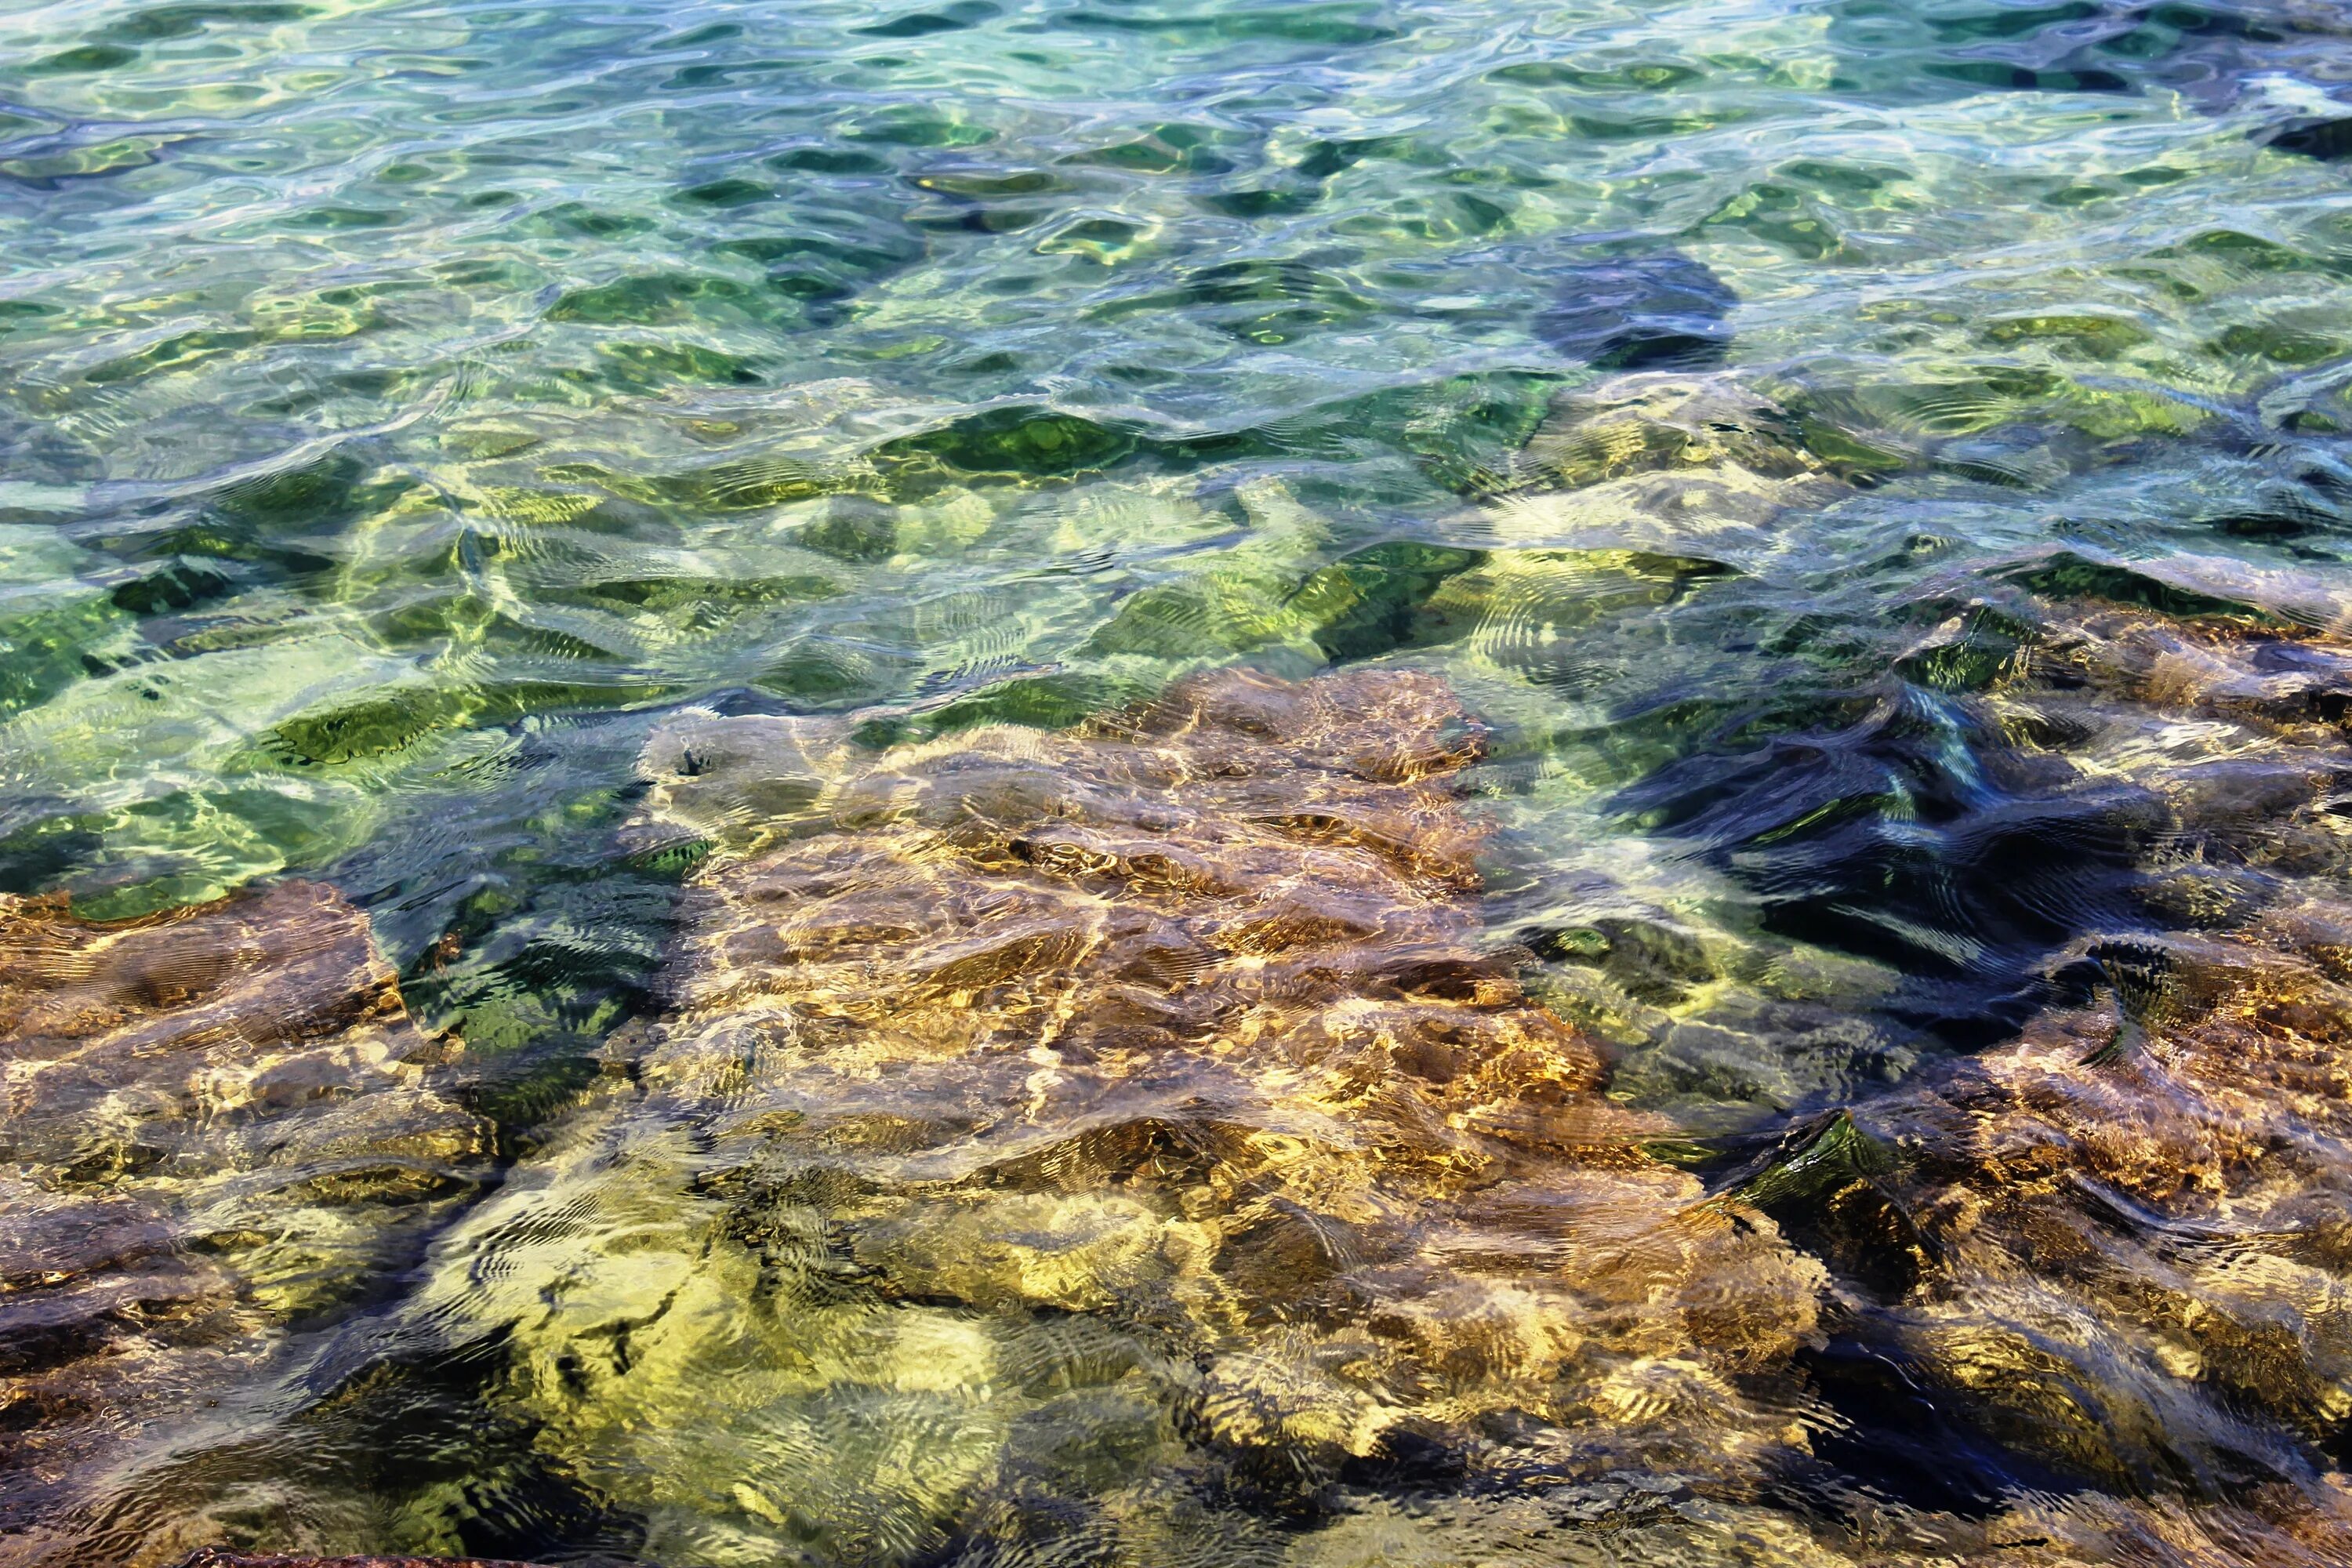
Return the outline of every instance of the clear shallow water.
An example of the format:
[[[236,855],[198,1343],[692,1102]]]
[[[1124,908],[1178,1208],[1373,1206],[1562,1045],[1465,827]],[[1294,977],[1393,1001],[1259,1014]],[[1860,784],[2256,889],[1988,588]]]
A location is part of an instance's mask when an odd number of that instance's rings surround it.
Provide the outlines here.
[[[171,910],[289,876],[328,883],[365,914],[418,1022],[466,1040],[447,1091],[491,1123],[509,1191],[599,1179],[565,1161],[590,1136],[635,1151],[700,1112],[600,1110],[675,998],[680,887],[748,847],[772,800],[670,820],[639,759],[689,712],[838,718],[858,760],[1001,721],[1055,729],[1236,660],[1292,679],[1366,664],[1435,673],[1489,731],[1462,808],[1486,826],[1478,930],[1528,947],[1527,988],[1606,1047],[1609,1101],[1659,1118],[1649,1144],[1718,1194],[1777,1141],[2100,998],[2137,1022],[2130,945],[2258,928],[2265,910],[2335,895],[2332,736],[2295,730],[2291,786],[2263,770],[2283,679],[2322,729],[2346,602],[2342,389],[2352,216],[2327,121],[2350,56],[2333,7],[2103,5],[1287,6],[40,5],[0,26],[0,887],[110,919]],[[844,1524],[884,1483],[764,1442],[772,1407],[709,1393],[807,1351],[789,1327],[719,1358],[701,1339],[626,1399],[516,1373],[580,1322],[451,1318],[451,1280],[501,1222],[495,1207],[436,1254],[409,1248],[279,1317],[224,1427],[106,1494],[145,1497],[103,1551],[157,1553],[219,1533],[250,1545],[639,1554],[655,1562],[952,1561],[1045,1551],[1003,1513],[1008,1414],[978,1420],[884,1528]],[[1904,1406],[1838,1347],[1876,1346],[1854,1259],[1776,1210],[1800,1256],[1831,1258],[1797,1415],[1822,1474],[1716,1488],[1791,1534],[1849,1528],[1855,1494],[1982,1520],[2023,1490],[2201,1502],[2325,1472],[2344,1395],[2307,1280],[2269,1305],[2315,1366],[2289,1419],[2210,1368],[2148,1421],[2261,1430],[2107,1462],[1950,1393],[1924,1455],[1878,1475],[1867,1455]],[[1202,1482],[1146,1533],[1065,1531],[1097,1559],[1359,1550],[1386,1510],[1467,1508],[1462,1466],[1370,1465],[1300,1499]],[[1138,1329],[1093,1300],[903,1284],[955,1351],[1028,1313]],[[2061,652],[2120,605],[2152,620],[2092,637],[2217,638],[2231,680]],[[1668,311],[1703,396],[1642,415],[1645,310]],[[1080,1513],[1135,1485],[1118,1468],[1058,1471],[1034,1489]],[[1067,1404],[1017,1417],[1081,1445],[1144,1420]],[[844,1350],[789,1397],[900,1384]],[[559,1272],[625,1253],[609,1219],[555,1249]],[[1740,1561],[1696,1524],[1626,1552]],[[930,1429],[886,1400],[851,1424],[884,1447]],[[1596,1472],[1687,1486],[1653,1452]],[[662,1184],[708,1202],[719,1157]],[[369,1453],[381,1430],[415,1435],[398,1463]]]

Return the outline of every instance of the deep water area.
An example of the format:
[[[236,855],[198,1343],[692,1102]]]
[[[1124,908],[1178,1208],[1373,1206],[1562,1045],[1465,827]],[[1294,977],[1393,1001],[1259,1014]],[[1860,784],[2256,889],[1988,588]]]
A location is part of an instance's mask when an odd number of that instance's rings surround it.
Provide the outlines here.
[[[167,1568],[198,1548],[661,1568],[2329,1567],[2352,1556],[2352,9],[2318,0],[0,0],[0,1568]]]

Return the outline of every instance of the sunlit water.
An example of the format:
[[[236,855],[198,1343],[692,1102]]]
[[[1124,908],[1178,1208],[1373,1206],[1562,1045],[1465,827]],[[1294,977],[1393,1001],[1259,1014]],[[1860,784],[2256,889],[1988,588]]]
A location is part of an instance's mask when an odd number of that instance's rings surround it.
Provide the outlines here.
[[[478,1117],[479,1146],[334,1268],[269,1252],[270,1204],[169,1190],[173,1164],[16,1140],[18,1192],[176,1203],[173,1246],[221,1263],[251,1349],[189,1390],[206,1411],[44,1461],[38,1399],[14,1402],[0,1561],[161,1562],[200,1543],[695,1563],[2191,1562],[2277,1529],[2263,1562],[2333,1561],[2318,1529],[2352,1436],[2352,1311],[2332,1047],[2329,986],[2342,879],[2352,297],[2352,19],[2329,4],[1420,3],[481,4],[16,2],[0,27],[0,888],[114,921],[299,879],[362,910],[418,1026],[464,1044],[404,1090]],[[1595,1054],[1532,1100],[1524,1064],[1417,1110],[1415,1201],[1312,1152],[1373,1112],[1268,1114],[1225,1149],[1226,1115],[1141,1074],[1085,1113],[1046,1107],[1066,1051],[949,1113],[914,1056],[857,1046],[902,1107],[709,1039],[728,1024],[746,882],[825,803],[992,758],[1044,820],[1117,818],[1139,767],[1177,805],[1223,801],[1220,763],[1014,746],[1236,664],[1291,681],[1344,668],[1439,677],[1401,725],[1475,726],[1408,821],[1476,862],[1444,875],[1374,834],[1395,880],[1301,885],[1386,913],[1341,942],[1444,942],[1489,952],[1507,1034],[1548,1009]],[[1346,1345],[1465,1315],[1469,1254],[1637,1232],[1677,1215],[1676,1264],[1600,1304],[1541,1294],[1574,1258],[1512,1255],[1533,1352],[1474,1334],[1358,1376]],[[1485,1185],[1430,1150],[1569,1095],[1623,1190],[1437,1233]],[[855,943],[861,979],[793,970],[769,1002],[888,1019],[938,1000],[898,974],[975,892],[953,872]],[[2262,1091],[2171,1142],[2136,1102],[2231,1094],[2181,1063],[2238,1020],[2316,1056],[2212,1047]],[[1062,1003],[940,980],[980,1052],[1052,1051]],[[1391,811],[1315,720],[1258,736],[1330,811]],[[2133,1058],[2188,1075],[2081,1103],[2012,1068],[2021,1037],[2099,1071]],[[832,818],[851,881],[905,870],[907,818]],[[26,1311],[0,1373],[38,1380],[91,1348]],[[2091,1152],[2001,1165],[2023,1105]],[[1096,1007],[1113,985],[1049,944],[1018,961]],[[956,1210],[989,1244],[942,1241],[936,1194],[1003,1190],[1027,1205]],[[1036,1152],[1123,1127],[1117,1179]],[[187,1115],[226,1136],[269,1097],[211,1087]],[[1995,1218],[2011,1179],[2067,1203],[2067,1222]],[[1181,860],[1224,807],[1135,827]],[[88,1267],[12,1243],[10,1290]],[[1268,1107],[1308,1090],[1263,1064],[1234,1069]]]

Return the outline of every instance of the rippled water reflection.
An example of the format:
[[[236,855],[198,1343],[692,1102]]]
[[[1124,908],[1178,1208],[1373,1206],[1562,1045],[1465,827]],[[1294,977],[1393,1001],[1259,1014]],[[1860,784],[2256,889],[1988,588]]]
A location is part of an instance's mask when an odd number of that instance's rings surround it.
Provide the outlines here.
[[[0,1562],[161,1564],[200,1544],[655,1563],[2330,1563],[2352,1559],[2347,868],[2352,21],[2321,0],[1499,5],[961,0],[943,5],[57,0],[0,20]]]

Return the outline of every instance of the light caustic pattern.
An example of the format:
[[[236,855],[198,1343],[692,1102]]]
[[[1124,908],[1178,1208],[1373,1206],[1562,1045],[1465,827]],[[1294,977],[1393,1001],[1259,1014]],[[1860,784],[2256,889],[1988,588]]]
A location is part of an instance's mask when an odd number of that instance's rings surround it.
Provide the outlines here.
[[[58,0],[0,22],[0,1563],[165,1564],[197,1545],[656,1563],[2326,1563],[2350,1559],[2346,1121],[2352,581],[2345,570],[2352,128],[2342,10],[2305,0],[1226,5]]]

